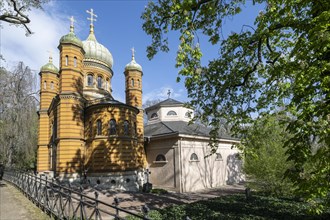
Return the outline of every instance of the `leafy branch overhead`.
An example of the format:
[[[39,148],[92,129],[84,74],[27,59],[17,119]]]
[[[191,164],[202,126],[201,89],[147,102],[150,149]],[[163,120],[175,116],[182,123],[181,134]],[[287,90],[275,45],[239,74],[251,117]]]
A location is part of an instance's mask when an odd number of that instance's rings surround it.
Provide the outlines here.
[[[26,32],[27,35],[32,34],[32,32],[28,26],[27,26],[31,21],[28,15],[28,11],[29,11],[33,8],[41,8],[42,4],[49,1],[50,0],[32,0],[28,1],[24,0],[5,0],[1,2],[0,3],[1,10],[0,15],[0,20],[16,25],[21,25],[25,28]]]
[[[153,38],[147,49],[149,59],[154,57],[160,51],[167,52],[169,48],[168,43],[168,35],[170,31],[178,33],[179,42],[176,60],[176,65],[179,69],[178,80],[184,78],[187,91],[192,104],[195,108],[203,110],[201,114],[197,114],[198,119],[212,127],[213,142],[216,140],[222,119],[226,119],[232,126],[232,131],[241,134],[246,126],[252,124],[255,118],[261,115],[282,111],[288,114],[286,131],[292,135],[286,142],[288,159],[294,162],[296,169],[288,171],[286,175],[294,180],[301,192],[308,194],[308,198],[314,201],[320,198],[324,198],[330,190],[330,163],[329,159],[330,155],[329,145],[330,141],[330,62],[330,1],[326,0],[256,0],[252,1],[236,0],[160,0],[150,1],[142,15],[144,31]],[[247,7],[256,7],[264,9],[256,13],[254,23],[243,25],[239,31],[225,35],[222,29],[226,20],[235,16]],[[201,62],[203,54],[208,52],[203,39],[207,39],[219,51],[214,58],[205,64]],[[318,165],[312,169],[304,169],[310,161]],[[312,187],[318,181],[317,187]]]

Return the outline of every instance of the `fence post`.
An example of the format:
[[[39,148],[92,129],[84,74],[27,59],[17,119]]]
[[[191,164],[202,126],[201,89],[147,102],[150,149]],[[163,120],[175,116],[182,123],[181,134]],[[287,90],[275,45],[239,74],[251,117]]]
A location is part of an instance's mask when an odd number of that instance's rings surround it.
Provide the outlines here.
[[[142,206],[142,211],[144,215],[144,218],[148,219],[148,214],[150,210],[148,206],[146,204]]]
[[[95,218],[96,220],[100,218],[98,218],[99,216],[98,203],[98,199],[99,193],[95,191],[94,193],[95,195]]]
[[[114,199],[114,203],[116,207],[116,212],[115,219],[119,219],[119,211],[118,207],[119,203],[119,198],[118,200],[117,195]]]

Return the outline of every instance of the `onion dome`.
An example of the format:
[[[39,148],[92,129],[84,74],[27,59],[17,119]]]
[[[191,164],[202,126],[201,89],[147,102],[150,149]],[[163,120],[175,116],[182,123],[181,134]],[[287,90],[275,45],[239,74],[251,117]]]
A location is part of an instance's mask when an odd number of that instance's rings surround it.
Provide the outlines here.
[[[88,37],[85,41],[81,42],[83,43],[83,48],[85,52],[85,56],[84,61],[89,61],[99,63],[104,65],[110,68],[112,68],[113,64],[113,59],[112,55],[107,48],[102,45],[103,44],[98,43],[94,34],[94,30],[93,25],[92,23],[90,26],[90,32]]]
[[[66,43],[70,43],[80,47],[83,47],[82,41],[74,34],[74,28],[73,23],[74,21],[72,16],[71,19],[70,32],[66,35],[62,36],[60,40],[60,44]]]
[[[49,60],[49,62],[41,67],[40,72],[49,72],[58,73],[59,70],[58,69],[52,62],[52,58],[50,55]]]
[[[126,65],[125,67],[125,71],[130,70],[137,70],[141,72],[142,72],[142,69],[141,65],[138,64],[135,60],[134,48],[132,48],[132,58],[131,62]]]

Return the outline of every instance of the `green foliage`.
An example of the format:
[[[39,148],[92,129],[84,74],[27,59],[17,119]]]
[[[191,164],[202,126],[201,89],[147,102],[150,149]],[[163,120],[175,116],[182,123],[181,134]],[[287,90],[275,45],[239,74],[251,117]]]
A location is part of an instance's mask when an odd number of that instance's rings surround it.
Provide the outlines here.
[[[273,197],[268,197],[253,195],[252,199],[247,201],[244,195],[240,194],[238,195],[233,195],[225,196],[213,199],[196,202],[188,205],[174,206],[161,210],[164,220],[171,219],[175,220],[186,219],[187,216],[192,219],[197,220],[236,219],[298,219],[326,219],[330,217],[330,209],[328,209],[321,215],[308,214],[310,208],[309,204],[290,199],[281,199]]]
[[[161,220],[163,219],[162,216],[159,211],[155,210],[151,210],[148,214],[148,218],[152,220]],[[132,216],[128,216],[124,219],[129,220],[140,220],[141,218],[136,217]]]
[[[329,146],[330,140],[330,37],[330,0],[314,0],[254,0],[252,4],[259,4],[265,8],[257,14],[254,23],[244,25],[239,33],[233,32],[224,38],[221,33],[223,21],[241,12],[244,7],[252,7],[251,1],[239,0],[225,1],[203,0],[159,0],[158,2],[150,1],[141,17],[144,21],[143,28],[152,38],[151,44],[147,49],[148,57],[152,58],[158,51],[169,51],[167,36],[168,31],[179,31],[179,44],[176,60],[176,65],[179,69],[178,81],[183,76],[192,106],[203,111],[195,115],[199,121],[212,127],[212,141],[216,143],[218,132],[221,126],[221,120],[225,119],[232,127],[231,131],[242,135],[242,125],[253,123],[253,116],[272,113],[280,107],[289,117],[285,118],[287,125],[286,129],[290,136],[286,143],[288,160],[293,162],[293,169],[288,170],[286,174],[294,183],[298,193],[316,205],[318,211],[322,211],[322,201],[326,201],[330,188],[330,150]],[[199,40],[202,36],[206,38],[219,50],[219,56],[210,61],[207,65],[202,65],[201,60],[203,48]]]
[[[262,191],[270,195],[282,196],[291,194],[294,188],[292,182],[284,177],[285,172],[293,167],[293,163],[287,161],[286,149],[284,145],[286,141],[290,136],[285,129],[285,125],[279,122],[286,116],[276,114],[274,115],[269,115],[261,117],[255,120],[251,126],[248,126],[240,147],[245,153],[243,169],[247,175],[249,184],[248,186],[256,190]]]
[[[165,189],[155,188],[156,189],[152,189],[151,192],[151,193],[161,195],[167,194],[168,193]]]

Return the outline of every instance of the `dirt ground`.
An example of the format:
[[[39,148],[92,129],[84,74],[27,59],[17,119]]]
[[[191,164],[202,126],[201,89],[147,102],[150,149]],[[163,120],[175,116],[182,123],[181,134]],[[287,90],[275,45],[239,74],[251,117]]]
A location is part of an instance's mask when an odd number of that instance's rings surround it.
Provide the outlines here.
[[[44,213],[29,200],[17,189],[10,184],[4,181],[0,181],[0,220],[44,220],[49,219],[49,216]]]
[[[209,189],[191,193],[183,193],[169,192],[163,195],[158,195],[150,193],[132,192],[124,192],[103,190],[99,190],[92,188],[87,189],[83,192],[92,197],[94,197],[94,192],[97,191],[99,192],[99,200],[103,201],[109,204],[113,204],[116,196],[119,200],[119,207],[128,210],[138,213],[141,212],[141,207],[146,204],[150,210],[161,209],[169,206],[175,204],[185,204],[197,201],[202,200],[213,198],[230,194],[240,193],[244,193],[244,186],[240,185],[228,185],[217,188]]]

